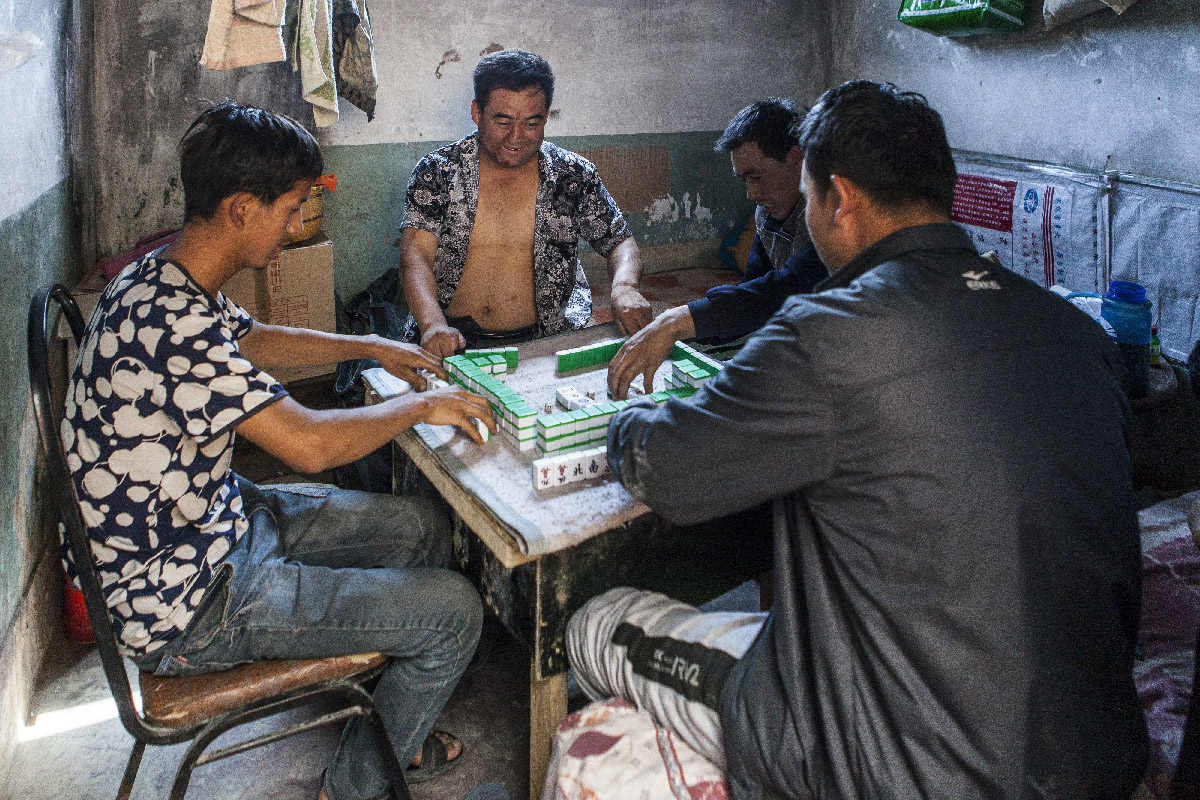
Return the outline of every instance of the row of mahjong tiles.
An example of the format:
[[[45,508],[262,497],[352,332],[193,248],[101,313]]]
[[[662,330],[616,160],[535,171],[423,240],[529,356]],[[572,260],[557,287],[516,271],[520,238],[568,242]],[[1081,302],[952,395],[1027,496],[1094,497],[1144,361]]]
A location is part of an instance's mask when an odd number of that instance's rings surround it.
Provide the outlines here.
[[[487,398],[495,414],[500,432],[522,451],[537,449],[541,457],[533,465],[534,485],[539,489],[605,474],[608,468],[604,448],[596,446],[605,440],[608,423],[614,414],[628,404],[627,400],[591,401],[571,386],[560,388],[555,397],[568,410],[558,413],[539,414],[533,405],[495,376],[514,370],[518,362],[516,347],[472,350],[444,359],[447,372],[455,382]],[[678,342],[672,353],[672,373],[666,380],[669,390],[646,395],[655,402],[660,403],[674,397],[688,397],[721,368],[721,363],[685,344]],[[616,339],[556,352],[556,367],[559,374],[606,364],[614,357],[624,340]]]

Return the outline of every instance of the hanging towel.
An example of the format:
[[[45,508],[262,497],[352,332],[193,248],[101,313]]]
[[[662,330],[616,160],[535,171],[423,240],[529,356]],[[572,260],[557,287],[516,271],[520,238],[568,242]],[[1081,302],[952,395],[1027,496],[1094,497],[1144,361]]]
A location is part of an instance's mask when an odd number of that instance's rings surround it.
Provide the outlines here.
[[[285,8],[285,0],[212,0],[206,36],[200,64],[212,70],[225,70],[256,64],[286,60],[286,51],[281,30]]]
[[[329,127],[338,120],[338,105],[332,46],[333,42],[332,25],[332,0],[300,0],[298,18],[294,67],[300,71],[303,99],[313,106],[314,119],[317,127]]]
[[[334,0],[333,5],[333,49],[338,94],[366,113],[369,122],[373,119],[376,102],[377,76],[373,50],[373,40],[366,0]]]

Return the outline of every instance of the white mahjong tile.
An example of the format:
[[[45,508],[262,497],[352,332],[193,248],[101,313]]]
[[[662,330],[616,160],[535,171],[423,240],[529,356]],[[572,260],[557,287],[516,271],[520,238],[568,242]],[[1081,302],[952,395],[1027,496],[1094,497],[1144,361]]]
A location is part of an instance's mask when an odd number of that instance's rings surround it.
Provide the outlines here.
[[[585,467],[588,479],[602,476],[606,468],[606,458],[599,448],[596,448],[586,451],[587,458]]]
[[[533,481],[534,486],[537,490],[541,490],[549,488],[554,485],[553,480],[553,459],[549,458],[542,458],[534,461],[532,465]]]
[[[572,458],[570,474],[570,482],[576,482],[584,480],[588,477],[587,472],[587,456],[582,452],[572,453]]]
[[[555,486],[567,484],[571,479],[571,470],[574,460],[573,454],[563,454],[552,457],[552,480]]]

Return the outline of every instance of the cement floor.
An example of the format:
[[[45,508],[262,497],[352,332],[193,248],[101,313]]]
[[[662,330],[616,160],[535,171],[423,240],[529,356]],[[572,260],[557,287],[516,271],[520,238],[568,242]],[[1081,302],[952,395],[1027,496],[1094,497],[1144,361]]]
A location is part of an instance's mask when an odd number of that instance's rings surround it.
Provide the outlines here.
[[[465,742],[461,765],[433,781],[409,787],[414,800],[462,800],[473,787],[483,782],[499,782],[514,800],[528,798],[528,656],[524,648],[501,631],[484,666],[462,679],[436,726],[452,732]],[[33,800],[103,800],[114,797],[133,741],[115,717],[115,708],[104,721],[22,742],[18,747],[6,787],[0,788],[0,797]],[[337,744],[340,726],[334,725],[243,753],[196,770],[187,796],[190,800],[250,800],[257,797],[278,800],[316,800],[321,773]],[[53,654],[33,704],[38,724],[26,730],[29,735],[44,733],[48,722],[63,711],[78,722],[92,703],[111,702],[98,657],[92,647],[66,644]],[[186,744],[147,749],[133,792],[134,800],[160,800],[167,797]],[[274,723],[266,720],[255,724],[265,729]]]

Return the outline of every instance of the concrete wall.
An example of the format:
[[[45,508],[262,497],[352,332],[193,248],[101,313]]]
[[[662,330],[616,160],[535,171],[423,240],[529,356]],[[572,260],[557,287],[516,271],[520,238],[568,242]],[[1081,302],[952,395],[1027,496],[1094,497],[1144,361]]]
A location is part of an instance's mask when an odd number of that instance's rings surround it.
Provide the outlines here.
[[[130,3],[119,0],[94,0],[95,97],[92,131],[95,138],[95,176],[98,255],[107,257],[123,251],[144,235],[181,224],[183,208],[176,149],[181,134],[208,102],[229,98],[286,113],[311,123],[312,115],[299,97],[299,80],[286,63],[266,64],[218,73],[198,66],[206,29],[208,4],[181,0],[158,0],[148,3]]]
[[[923,93],[943,115],[953,147],[1099,170],[1110,169],[1200,184],[1200,91],[1200,20],[1194,0],[1143,0],[1120,16],[1106,10],[1047,32],[1042,28],[1038,11],[1031,14],[1025,31],[1013,34],[952,39],[930,35],[896,22],[896,0],[853,0],[831,4],[832,82],[856,78],[884,79]]]
[[[17,725],[22,722],[42,655],[61,637],[61,584],[56,531],[39,487],[36,431],[28,396],[25,337],[28,304],[35,285],[74,278],[77,227],[72,198],[71,155],[67,147],[69,98],[74,95],[71,70],[66,65],[74,55],[67,44],[78,21],[68,0],[49,0],[34,4],[11,4],[0,15],[0,28],[6,33],[28,33],[28,58],[18,64],[12,50],[0,50],[0,59],[8,68],[0,74],[0,103],[6,110],[0,121],[0,139],[7,149],[0,179],[0,260],[4,267],[0,299],[0,464],[0,610],[0,764],[9,764]]]
[[[733,113],[748,102],[775,93],[808,100],[825,85],[824,3],[766,0],[735,4],[711,0],[689,4],[664,4],[630,0],[494,3],[454,0],[435,4],[377,0],[370,5],[380,86],[375,120],[342,101],[342,120],[318,134],[341,181],[337,193],[326,197],[326,229],[335,242],[336,287],[346,297],[397,262],[392,244],[409,171],[424,152],[470,132],[471,73],[482,52],[517,45],[544,54],[556,71],[557,87],[548,138],[594,156],[637,231],[651,243],[711,241],[706,253],[715,258],[716,240],[751,211],[740,185],[731,179],[727,157],[712,154],[711,144]],[[194,4],[170,0],[141,5],[97,0],[96,62],[105,66],[97,81],[96,117],[99,251],[103,256],[119,252],[145,233],[177,224],[183,203],[174,179],[176,140],[206,99],[228,96],[310,119],[288,65],[263,65],[219,74],[197,67],[207,18]]]
[[[727,156],[715,154],[711,146],[732,115],[749,102],[774,94],[809,101],[825,83],[824,3],[771,0],[732,4],[711,0],[687,4],[666,4],[632,0],[589,2],[487,4],[465,0],[436,4],[381,0],[371,5],[380,87],[375,120],[342,102],[343,119],[319,135],[340,181],[337,195],[326,197],[326,228],[334,240],[338,290],[346,297],[398,262],[394,242],[408,176],[417,160],[432,148],[471,133],[472,71],[481,54],[502,47],[522,47],[542,54],[555,70],[557,85],[546,138],[596,161],[607,186],[628,217],[651,270],[687,262],[715,266],[718,241],[752,212],[740,183],[732,177]]]

